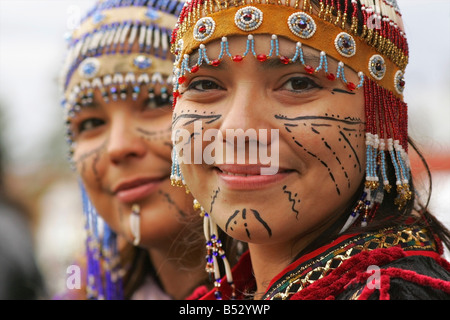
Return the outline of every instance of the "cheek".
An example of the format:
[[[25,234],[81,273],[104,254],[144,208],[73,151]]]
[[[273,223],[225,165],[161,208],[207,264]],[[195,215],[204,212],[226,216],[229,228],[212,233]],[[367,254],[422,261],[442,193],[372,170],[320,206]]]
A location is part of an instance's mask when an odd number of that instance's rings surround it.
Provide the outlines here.
[[[315,168],[320,171],[327,174],[333,182],[347,185],[348,188],[353,175],[361,175],[364,170],[364,127],[362,123],[358,122],[348,123],[344,121],[337,121],[332,118],[318,118],[314,120],[302,121],[295,130],[285,131],[284,135],[289,142],[294,151],[304,164],[307,169]],[[336,186],[338,193],[339,188]]]
[[[76,147],[74,151],[73,158],[75,165],[77,171],[80,176],[87,187],[94,187],[94,185],[98,187],[101,179],[106,169],[106,141],[100,141],[95,143],[79,143]]]
[[[162,116],[157,119],[148,119],[144,117],[138,122],[136,124],[134,130],[136,130],[136,134],[140,136],[148,145],[150,150],[166,159],[170,160],[172,143],[171,142],[171,131],[172,133],[171,118],[172,114],[167,112],[167,115]]]

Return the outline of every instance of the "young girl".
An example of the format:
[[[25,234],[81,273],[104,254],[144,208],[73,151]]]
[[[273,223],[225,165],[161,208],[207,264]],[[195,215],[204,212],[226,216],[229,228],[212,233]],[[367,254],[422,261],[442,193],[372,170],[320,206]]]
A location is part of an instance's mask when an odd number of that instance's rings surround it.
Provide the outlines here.
[[[193,212],[191,195],[170,185],[171,149],[171,76],[173,60],[169,50],[171,31],[184,2],[172,0],[166,2],[142,1],[98,1],[72,35],[63,74],[64,106],[67,116],[68,139],[71,147],[71,161],[80,181],[87,228],[85,267],[82,272],[87,275],[85,290],[69,290],[69,296],[60,298],[103,299],[187,299],[197,286],[210,284],[204,271],[204,253],[199,244],[203,243],[200,217]]]
[[[427,209],[416,196],[407,153],[414,146],[407,136],[407,107],[402,95],[405,84],[404,75],[409,53],[397,1],[322,0],[318,1],[187,1],[173,32],[172,51],[176,53],[173,126],[175,180],[184,182],[195,197],[205,218],[205,236],[210,239],[211,270],[216,276],[216,288],[203,298],[305,299],[448,299],[450,295],[450,264],[442,258],[444,244],[449,245],[449,232]],[[233,238],[248,242],[249,249],[232,272],[228,271],[222,280],[216,267],[221,261],[213,255],[230,257],[217,243],[217,226]]]

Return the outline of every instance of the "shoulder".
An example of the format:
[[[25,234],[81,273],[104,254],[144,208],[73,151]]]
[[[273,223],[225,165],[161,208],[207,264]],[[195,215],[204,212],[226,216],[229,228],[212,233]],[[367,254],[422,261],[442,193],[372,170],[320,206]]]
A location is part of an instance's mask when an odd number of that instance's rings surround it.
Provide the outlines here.
[[[350,282],[345,291],[335,298],[345,300],[351,299],[372,300],[384,299],[395,300],[438,300],[442,299],[446,300],[450,299],[450,265],[446,260],[422,255],[412,255],[403,257],[379,267],[375,265],[371,268],[360,274],[354,281]]]

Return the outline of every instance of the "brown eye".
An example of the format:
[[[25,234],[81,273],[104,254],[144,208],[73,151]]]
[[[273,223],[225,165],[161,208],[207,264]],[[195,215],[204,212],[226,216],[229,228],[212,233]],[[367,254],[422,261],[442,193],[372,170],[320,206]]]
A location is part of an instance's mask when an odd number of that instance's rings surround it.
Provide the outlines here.
[[[294,77],[290,79],[283,85],[283,89],[295,92],[300,92],[313,89],[316,88],[321,88],[319,85],[314,82],[311,78],[307,77]]]
[[[96,118],[91,118],[83,121],[79,124],[77,128],[79,133],[97,128],[97,127],[103,125],[105,122],[103,120]]]
[[[200,91],[215,90],[221,89],[221,87],[213,81],[209,80],[200,80],[192,82],[189,86],[187,90],[191,89]]]

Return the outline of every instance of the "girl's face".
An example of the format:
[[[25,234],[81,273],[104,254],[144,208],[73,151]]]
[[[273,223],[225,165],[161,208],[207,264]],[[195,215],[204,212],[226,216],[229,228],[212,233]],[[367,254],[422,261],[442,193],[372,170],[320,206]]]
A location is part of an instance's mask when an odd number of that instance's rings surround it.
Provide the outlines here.
[[[251,243],[278,243],[293,240],[333,221],[349,206],[364,177],[365,151],[364,123],[365,119],[363,90],[349,91],[340,80],[330,81],[323,72],[310,75],[300,63],[284,64],[277,58],[261,62],[250,55],[238,63],[226,58],[217,66],[202,65],[197,72],[186,74],[174,112],[173,123],[174,132],[189,131],[191,139],[191,164],[184,157],[180,165],[183,176],[193,195],[221,228],[234,238]],[[258,35],[255,39],[255,52],[268,54],[270,50],[270,36]],[[318,67],[320,54],[316,49],[303,47],[306,64]],[[247,38],[231,36],[228,40],[230,53],[245,49]],[[295,51],[295,43],[280,38],[280,55],[292,57]],[[205,46],[210,60],[219,55],[220,43],[214,42]],[[345,67],[345,75],[347,80],[357,84],[359,80],[357,73]],[[277,165],[276,174],[268,175],[261,174],[261,168]],[[328,69],[336,74],[338,62],[328,57]],[[194,158],[202,155],[204,160],[201,164],[194,164]],[[191,54],[191,66],[197,60],[197,56]],[[272,158],[273,164],[268,163],[267,158]]]
[[[188,218],[192,207],[192,199],[183,189],[172,187],[169,180],[171,165],[171,105],[158,105],[150,102],[144,90],[135,102],[129,93],[127,100],[120,99],[106,103],[101,96],[100,92],[96,89],[93,103],[83,107],[71,121],[71,129],[74,135],[75,146],[73,155],[77,170],[90,198],[98,212],[115,232],[132,241],[132,236],[129,219],[133,203],[140,206],[140,222],[141,244],[145,246],[151,246],[177,236],[179,232],[184,226],[181,222]],[[161,88],[156,88],[155,93],[159,94]]]

